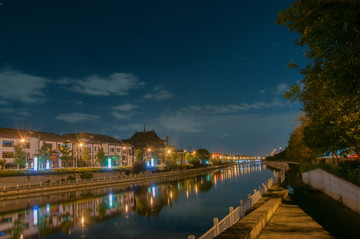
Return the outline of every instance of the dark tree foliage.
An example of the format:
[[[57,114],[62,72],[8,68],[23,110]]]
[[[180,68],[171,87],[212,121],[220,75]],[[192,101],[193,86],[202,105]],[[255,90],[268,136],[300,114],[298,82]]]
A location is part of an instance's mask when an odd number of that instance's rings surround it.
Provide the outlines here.
[[[279,25],[284,25],[291,31],[298,33],[299,37],[296,41],[296,45],[304,47],[309,64],[300,71],[304,76],[300,84],[294,84],[284,96],[293,101],[298,99],[303,103],[306,116],[311,122],[304,128],[304,139],[314,151],[333,150],[349,147],[354,147],[356,152],[360,155],[360,45],[360,2],[354,1],[298,0],[288,8],[279,13],[277,21]],[[316,136],[319,140],[316,144],[308,138]],[[290,67],[297,67],[293,62]]]

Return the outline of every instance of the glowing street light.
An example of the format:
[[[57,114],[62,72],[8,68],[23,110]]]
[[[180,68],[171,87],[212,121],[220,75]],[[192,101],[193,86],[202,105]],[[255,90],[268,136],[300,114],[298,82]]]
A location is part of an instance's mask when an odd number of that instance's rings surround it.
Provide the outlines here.
[[[23,139],[19,140],[23,143],[25,142],[25,139]]]

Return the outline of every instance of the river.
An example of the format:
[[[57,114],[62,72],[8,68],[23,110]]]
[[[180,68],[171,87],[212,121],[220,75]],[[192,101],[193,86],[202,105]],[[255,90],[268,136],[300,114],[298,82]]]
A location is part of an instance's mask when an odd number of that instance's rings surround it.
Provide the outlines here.
[[[221,219],[229,213],[229,206],[238,207],[240,199],[247,199],[247,193],[251,193],[268,179],[273,176],[273,172],[260,163],[239,164],[209,173],[201,176],[178,180],[148,184],[136,184],[125,187],[106,187],[69,193],[64,193],[50,197],[31,198],[4,203],[0,211],[0,239],[4,238],[87,238],[91,239],[100,238],[187,238],[188,234],[198,237],[212,227],[214,217]]]

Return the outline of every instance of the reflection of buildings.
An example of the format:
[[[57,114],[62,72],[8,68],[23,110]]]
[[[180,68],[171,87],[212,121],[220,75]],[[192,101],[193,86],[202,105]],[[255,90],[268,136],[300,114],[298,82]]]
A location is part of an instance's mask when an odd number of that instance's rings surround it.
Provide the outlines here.
[[[111,193],[106,196],[95,198],[97,199],[84,199],[70,203],[56,204],[52,205],[48,204],[43,206],[35,206],[30,210],[26,210],[15,213],[0,215],[0,239],[5,239],[14,237],[16,234],[16,238],[21,238],[44,237],[51,233],[62,230],[66,233],[71,233],[71,230],[84,226],[96,223],[110,217],[118,215],[122,213],[126,213],[129,209],[134,208],[134,192],[125,192],[123,193],[113,194]]]
[[[212,156],[213,159],[227,160],[236,161],[245,161],[245,160],[249,162],[251,161],[265,159],[264,157],[257,156],[239,155],[227,154],[229,155],[217,153],[213,153]]]

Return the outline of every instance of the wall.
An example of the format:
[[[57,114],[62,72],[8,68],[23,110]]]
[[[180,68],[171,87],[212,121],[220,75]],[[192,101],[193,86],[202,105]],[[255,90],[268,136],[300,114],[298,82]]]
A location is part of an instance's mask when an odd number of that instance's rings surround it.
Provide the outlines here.
[[[323,170],[318,168],[319,169],[312,170],[308,172],[302,173],[302,179],[304,183],[310,186],[323,192],[334,199],[339,201],[354,211],[360,214],[360,187],[357,186],[338,177]]]

